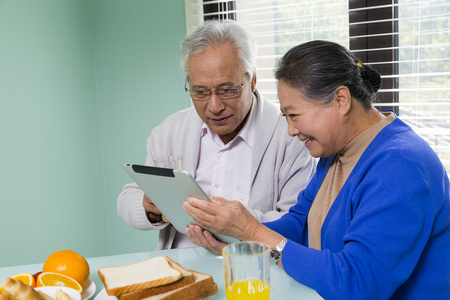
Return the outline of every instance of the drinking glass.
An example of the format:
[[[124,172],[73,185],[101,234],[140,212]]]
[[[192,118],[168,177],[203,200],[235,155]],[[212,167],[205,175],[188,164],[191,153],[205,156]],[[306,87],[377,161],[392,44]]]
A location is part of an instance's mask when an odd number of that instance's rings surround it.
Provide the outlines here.
[[[263,243],[255,242],[240,242],[227,245],[222,249],[224,267],[226,296],[227,300],[240,300],[244,299],[249,300],[253,299],[262,300],[266,300],[270,299],[270,250],[269,246]]]
[[[174,169],[183,170],[183,157],[180,155],[172,155],[170,156],[156,158],[154,161],[157,167]]]

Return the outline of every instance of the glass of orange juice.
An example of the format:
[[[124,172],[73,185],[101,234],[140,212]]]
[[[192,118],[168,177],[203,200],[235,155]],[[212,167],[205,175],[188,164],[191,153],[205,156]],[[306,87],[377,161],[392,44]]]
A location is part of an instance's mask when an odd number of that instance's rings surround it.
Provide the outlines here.
[[[263,243],[255,242],[240,242],[227,245],[222,250],[224,266],[225,282],[226,296],[227,300],[252,300],[250,299],[266,300],[270,299],[270,250],[269,246]]]

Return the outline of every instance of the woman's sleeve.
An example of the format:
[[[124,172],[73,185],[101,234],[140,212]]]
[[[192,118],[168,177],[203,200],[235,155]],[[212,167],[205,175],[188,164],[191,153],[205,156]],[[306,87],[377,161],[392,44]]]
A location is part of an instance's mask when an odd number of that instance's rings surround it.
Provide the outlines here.
[[[284,215],[278,220],[270,222],[262,223],[269,228],[279,233],[289,239],[298,242],[305,238],[302,233],[307,220],[307,216],[312,203],[324,177],[325,176],[330,164],[334,157],[330,159],[321,159],[317,165],[316,171],[311,180],[305,189],[299,191],[296,204],[289,209],[289,213]]]
[[[388,299],[410,276],[418,262],[431,233],[435,216],[432,203],[433,194],[425,177],[415,164],[405,159],[396,158],[372,168],[373,172],[365,174],[364,178],[354,188],[350,198],[353,216],[342,241],[342,251],[332,252],[326,249],[321,251],[310,249],[291,240],[285,246],[282,261],[285,271],[296,280],[314,289],[327,299]]]

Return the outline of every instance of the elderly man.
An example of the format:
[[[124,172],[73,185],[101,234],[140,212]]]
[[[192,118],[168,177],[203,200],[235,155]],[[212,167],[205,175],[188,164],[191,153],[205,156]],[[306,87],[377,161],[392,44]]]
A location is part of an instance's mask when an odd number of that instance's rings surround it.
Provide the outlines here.
[[[281,116],[278,108],[260,95],[256,89],[256,73],[255,68],[256,48],[251,34],[236,21],[208,21],[186,36],[181,44],[181,63],[186,76],[186,89],[190,94],[194,106],[169,116],[161,125],[154,128],[147,142],[148,154],[145,165],[154,165],[157,158],[178,155],[183,156],[183,168],[193,175],[199,184],[208,195],[239,201],[261,222],[277,220],[296,203],[299,190],[305,188],[315,171],[316,162],[301,142],[287,135],[287,125]],[[182,248],[196,245],[183,233],[177,232],[170,223],[163,220],[159,210],[135,183],[126,185],[118,198],[117,207],[119,216],[129,225],[140,230],[160,230],[157,249]],[[206,236],[211,237],[209,231],[203,231]]]

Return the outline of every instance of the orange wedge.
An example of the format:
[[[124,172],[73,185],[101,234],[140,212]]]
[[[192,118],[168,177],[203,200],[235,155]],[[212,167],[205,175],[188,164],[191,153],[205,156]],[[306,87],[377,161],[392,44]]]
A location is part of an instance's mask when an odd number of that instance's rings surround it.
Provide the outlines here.
[[[25,284],[29,285],[33,287],[35,287],[35,281],[34,276],[30,273],[21,273],[11,276],[11,279],[19,280],[23,282]]]
[[[61,250],[53,253],[48,257],[44,264],[42,271],[45,272],[52,272],[62,274],[70,277],[76,280],[83,286],[85,285],[89,278],[90,274],[90,270],[89,265],[85,258],[78,253],[70,250]]]
[[[83,289],[81,285],[74,279],[68,276],[62,274],[50,272],[44,272],[38,275],[36,286],[38,287],[47,286],[61,286],[68,287],[72,288],[76,290],[80,293],[82,293]]]
[[[33,287],[35,287],[35,280],[32,274],[28,273],[20,273],[10,277],[11,279],[18,280],[22,282],[27,285],[29,285]],[[2,287],[0,285],[0,292],[6,294],[6,293]]]

